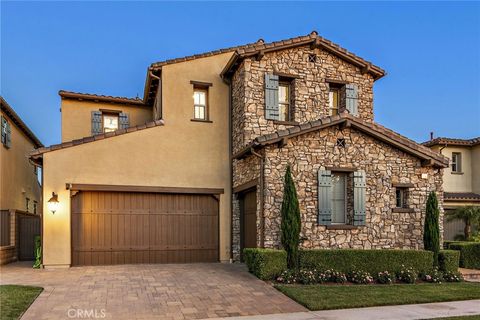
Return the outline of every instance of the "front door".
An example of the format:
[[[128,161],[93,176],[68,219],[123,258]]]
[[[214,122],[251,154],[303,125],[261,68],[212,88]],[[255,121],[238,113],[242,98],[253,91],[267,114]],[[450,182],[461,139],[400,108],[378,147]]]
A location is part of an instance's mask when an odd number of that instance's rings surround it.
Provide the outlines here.
[[[241,202],[241,252],[240,257],[243,262],[243,248],[253,248],[257,247],[257,218],[256,214],[257,210],[256,189],[253,189],[243,194]]]

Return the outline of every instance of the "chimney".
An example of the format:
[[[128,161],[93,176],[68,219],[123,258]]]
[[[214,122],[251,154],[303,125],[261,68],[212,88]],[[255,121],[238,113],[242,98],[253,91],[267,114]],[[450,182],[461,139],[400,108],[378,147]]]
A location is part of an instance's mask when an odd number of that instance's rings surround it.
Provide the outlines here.
[[[433,140],[434,138],[434,132],[432,132],[434,131],[430,132],[430,140]]]

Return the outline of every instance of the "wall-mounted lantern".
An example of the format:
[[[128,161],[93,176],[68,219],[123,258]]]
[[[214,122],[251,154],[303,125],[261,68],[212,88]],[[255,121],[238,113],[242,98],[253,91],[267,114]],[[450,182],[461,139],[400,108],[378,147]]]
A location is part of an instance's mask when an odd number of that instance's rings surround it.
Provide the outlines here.
[[[48,204],[48,208],[53,214],[57,211],[59,202],[58,199],[58,194],[56,194],[53,192],[52,191],[52,196],[48,201],[47,206]]]

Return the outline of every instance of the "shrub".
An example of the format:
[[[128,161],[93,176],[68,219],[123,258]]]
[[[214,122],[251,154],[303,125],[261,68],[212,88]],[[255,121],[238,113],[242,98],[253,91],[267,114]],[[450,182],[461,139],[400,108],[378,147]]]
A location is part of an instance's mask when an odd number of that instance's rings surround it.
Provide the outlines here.
[[[438,255],[440,248],[440,242],[439,219],[439,211],[437,198],[436,193],[432,191],[429,195],[427,200],[426,209],[425,221],[424,226],[424,233],[423,237],[425,250],[431,251],[434,253],[433,258],[433,262],[436,267],[438,264]]]
[[[249,271],[255,275],[260,279],[265,280],[272,280],[279,276],[283,271],[287,269],[286,260],[286,252],[282,250],[267,249],[253,248],[245,248],[243,252],[244,254],[244,259]]]
[[[402,265],[400,270],[397,273],[397,279],[402,282],[412,284],[416,282],[418,276],[418,272],[413,268]]]
[[[451,250],[440,250],[439,255],[439,269],[444,272],[450,271],[451,272],[456,272],[458,269],[459,265],[460,253],[459,251]]]
[[[480,269],[480,242],[453,242],[449,244],[449,249],[456,250],[460,251],[460,256],[459,265],[464,268],[476,269]]]
[[[373,282],[374,281],[372,276],[367,272],[363,271],[352,271],[348,274],[347,279],[351,282],[357,284],[368,284]]]
[[[284,270],[276,279],[277,282],[287,284],[293,284],[298,282],[299,281],[297,271],[295,270]]]
[[[464,280],[462,275],[460,272],[456,271],[454,272],[448,271],[443,274],[444,281],[449,282],[460,282]]]
[[[284,179],[284,187],[283,200],[281,208],[281,242],[283,247],[287,253],[287,264],[288,268],[298,268],[298,248],[300,240],[300,232],[301,224],[299,204],[296,190],[291,173],[290,167],[288,164]]]
[[[423,281],[435,283],[441,283],[443,280],[443,275],[436,266],[430,272],[421,274],[421,278]]]
[[[305,284],[305,285],[318,283],[317,276],[317,271],[315,270],[307,270],[303,269],[298,271],[298,280],[301,284]]]
[[[374,275],[380,272],[387,271],[393,274],[400,271],[402,264],[408,265],[419,271],[424,272],[431,270],[433,263],[433,253],[425,250],[389,250],[385,249],[373,250],[351,249],[334,249],[330,250],[324,249],[317,249],[313,250],[300,250],[299,254],[300,268],[306,269],[329,270],[334,270],[345,273],[355,270],[362,270]]]
[[[378,273],[376,279],[378,283],[383,284],[392,284],[395,278],[394,276],[387,271],[383,271]]]

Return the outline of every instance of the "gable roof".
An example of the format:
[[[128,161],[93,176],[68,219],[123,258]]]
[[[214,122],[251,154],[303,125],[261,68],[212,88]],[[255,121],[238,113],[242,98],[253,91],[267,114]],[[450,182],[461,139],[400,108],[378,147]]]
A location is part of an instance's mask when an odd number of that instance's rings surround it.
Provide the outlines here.
[[[43,147],[35,150],[30,153],[30,157],[35,160],[39,160],[42,156],[45,153],[62,149],[73,147],[87,143],[93,142],[113,137],[154,127],[164,125],[164,120],[155,120],[144,124],[131,127],[124,129],[119,129],[115,131],[86,137],[65,142],[59,144],[55,144],[47,147]]]
[[[6,101],[1,95],[0,98],[0,105],[1,109],[21,131],[25,134],[35,147],[36,148],[43,147],[43,144],[41,142],[29,128],[25,123],[20,117]]]
[[[439,145],[463,146],[464,146],[468,147],[478,145],[480,144],[480,137],[476,137],[471,139],[463,139],[451,138],[443,137],[439,137],[422,143],[422,145],[429,147]]]
[[[95,94],[83,93],[74,92],[70,91],[60,90],[58,93],[62,99],[71,99],[84,100],[98,102],[102,102],[122,104],[137,105],[142,106],[146,106],[143,100],[139,98],[118,97],[114,96],[99,95]]]
[[[257,137],[244,148],[233,156],[234,159],[239,159],[251,153],[253,149],[261,148],[265,146],[281,142],[285,139],[291,138],[311,132],[322,130],[335,125],[343,125],[348,127],[352,127],[364,133],[422,160],[424,165],[432,165],[438,167],[448,167],[448,159],[426,147],[419,144],[395,132],[377,124],[364,121],[345,112],[341,114],[320,119],[293,126],[287,129],[264,135]]]
[[[471,192],[444,192],[444,201],[463,201],[480,202],[480,194],[478,194]]]

